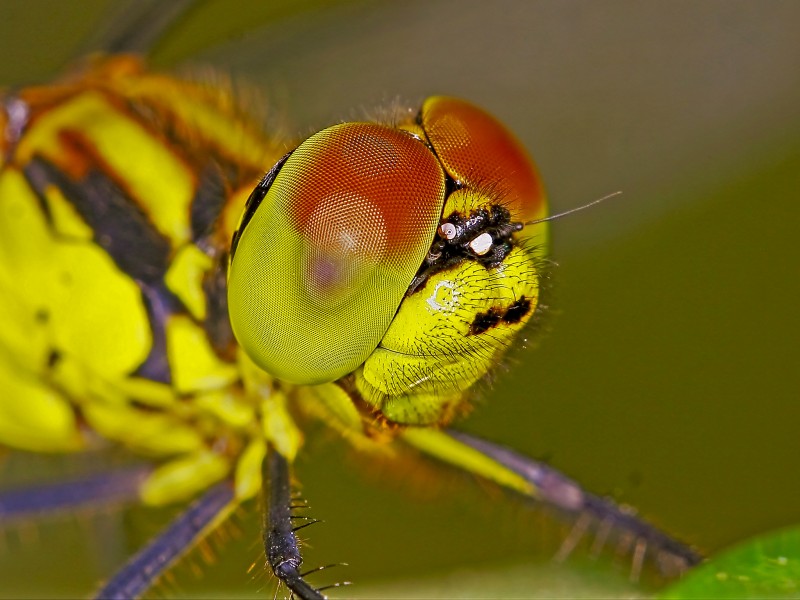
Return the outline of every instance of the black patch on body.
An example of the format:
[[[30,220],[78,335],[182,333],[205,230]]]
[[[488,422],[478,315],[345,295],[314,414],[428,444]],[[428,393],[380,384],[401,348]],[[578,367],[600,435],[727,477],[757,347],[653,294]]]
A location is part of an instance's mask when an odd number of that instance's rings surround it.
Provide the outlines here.
[[[190,220],[192,240],[197,242],[212,234],[224,207],[228,195],[220,167],[214,163],[204,169],[201,175],[196,192],[191,204]]]
[[[477,314],[470,327],[469,335],[479,335],[496,326],[501,323],[508,324],[512,324],[520,322],[531,310],[531,301],[523,296],[504,310],[492,306],[488,311]]]
[[[47,359],[47,367],[50,369],[54,368],[62,358],[61,353],[55,349],[51,349],[48,354]]]
[[[75,183],[56,166],[41,157],[34,157],[24,169],[24,173],[32,188],[43,197],[48,184],[59,188],[85,222],[93,229],[95,242],[107,252],[121,270],[134,279],[147,284],[156,284],[162,280],[168,268],[171,248],[169,240],[159,232],[139,206],[113,181],[105,174],[95,169],[90,170],[84,179]]]
[[[231,327],[228,310],[226,265],[228,260],[228,253],[223,253],[219,258],[216,265],[205,277],[202,284],[206,299],[206,319],[204,325],[206,332],[217,355],[222,359],[231,361],[235,359],[236,349],[236,341]]]
[[[146,360],[131,374],[167,384],[171,383],[171,374],[166,351],[165,321],[170,314],[187,312],[181,301],[166,287],[163,278],[169,266],[171,247],[169,240],[159,232],[139,206],[113,181],[103,172],[93,168],[80,182],[75,182],[55,165],[38,155],[32,159],[23,171],[35,193],[45,202],[47,186],[57,186],[63,195],[94,233],[94,242],[105,250],[120,270],[135,280],[142,292],[143,302],[147,312],[152,338],[151,348]]]
[[[142,285],[142,296],[150,324],[152,339],[150,352],[143,363],[139,365],[132,375],[167,384],[172,382],[171,371],[167,353],[165,324],[168,317],[172,314],[186,311],[181,302],[162,282],[157,285]]]

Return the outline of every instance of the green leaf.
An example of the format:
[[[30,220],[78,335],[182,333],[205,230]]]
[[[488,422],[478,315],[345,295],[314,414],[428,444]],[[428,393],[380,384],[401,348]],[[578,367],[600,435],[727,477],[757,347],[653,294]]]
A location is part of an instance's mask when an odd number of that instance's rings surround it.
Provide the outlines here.
[[[709,598],[787,598],[800,596],[800,527],[797,526],[753,538],[722,553],[688,574],[685,578],[662,593],[659,597],[665,599]]]

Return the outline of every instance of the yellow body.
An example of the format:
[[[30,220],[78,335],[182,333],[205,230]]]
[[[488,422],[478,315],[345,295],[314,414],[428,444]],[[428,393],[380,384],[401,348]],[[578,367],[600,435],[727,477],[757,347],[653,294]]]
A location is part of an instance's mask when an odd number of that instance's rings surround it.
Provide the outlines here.
[[[223,259],[243,200],[267,164],[275,161],[283,151],[240,111],[226,91],[148,73],[134,59],[120,58],[97,63],[76,76],[52,86],[26,89],[5,100],[26,104],[28,111],[19,139],[7,140],[0,177],[0,368],[0,443],[33,451],[71,451],[111,441],[166,462],[143,487],[144,500],[158,503],[183,498],[229,475],[237,461],[258,471],[260,464],[251,460],[271,426],[260,419],[267,411],[275,422],[285,408],[261,388],[272,383],[263,373],[241,367],[245,359],[233,347],[214,347],[206,332],[207,300],[203,285]],[[143,283],[127,272],[102,245],[102,240],[66,196],[71,191],[49,180],[39,184],[30,166],[36,162],[47,164],[81,189],[95,171],[114,184],[165,244],[167,264],[162,286],[179,300],[159,317],[149,316]],[[212,229],[201,239],[192,239],[191,206],[203,184],[203,170],[229,168],[219,192],[226,198]],[[153,349],[152,319],[160,319],[169,381],[160,381],[135,373]],[[243,483],[241,493],[252,494],[255,486]],[[236,217],[227,216],[228,203],[233,204]],[[274,405],[265,411],[265,397]],[[129,248],[134,259],[140,249]],[[253,474],[241,473],[242,482]]]
[[[267,136],[224,88],[189,83],[148,72],[133,58],[102,59],[57,84],[6,94],[0,122],[0,256],[0,445],[40,452],[66,452],[115,442],[161,462],[142,488],[142,499],[152,505],[184,499],[224,477],[234,477],[239,501],[253,496],[260,487],[260,463],[270,444],[291,461],[303,442],[299,424],[305,416],[323,419],[356,444],[373,448],[398,435],[429,453],[527,493],[531,486],[495,463],[472,456],[457,443],[421,426],[446,424],[461,409],[467,388],[486,374],[529,318],[495,328],[491,344],[465,333],[476,312],[516,301],[503,285],[512,279],[534,303],[538,297],[537,254],[516,248],[502,266],[489,272],[472,262],[434,275],[422,292],[405,299],[380,346],[356,372],[333,383],[300,387],[278,382],[256,366],[231,338],[222,295],[230,241],[248,194],[266,170],[289,149]],[[135,235],[141,243],[121,251],[116,240]],[[432,333],[435,345],[418,351],[414,341]],[[213,217],[200,231],[204,205]]]

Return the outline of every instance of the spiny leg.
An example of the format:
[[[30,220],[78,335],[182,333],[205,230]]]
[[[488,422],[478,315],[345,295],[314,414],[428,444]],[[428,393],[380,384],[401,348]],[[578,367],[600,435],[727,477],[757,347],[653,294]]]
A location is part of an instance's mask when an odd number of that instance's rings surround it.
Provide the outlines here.
[[[148,590],[163,573],[211,532],[225,519],[236,506],[233,485],[229,482],[222,482],[211,488],[175,519],[161,534],[142,549],[95,594],[95,598],[106,600],[126,600],[139,597]]]
[[[413,446],[439,460],[494,481],[504,487],[553,507],[564,513],[577,516],[578,522],[559,555],[567,554],[589,527],[591,521],[598,523],[599,535],[603,544],[612,531],[620,538],[627,537],[636,543],[634,570],[640,569],[646,548],[653,548],[652,556],[665,573],[680,572],[702,561],[702,556],[688,546],[676,540],[639,517],[630,509],[585,491],[574,481],[552,468],[506,448],[461,432],[411,428],[402,437]]]
[[[265,458],[262,466],[263,498],[266,509],[264,513],[264,545],[270,567],[277,578],[291,591],[292,595],[304,600],[321,600],[326,597],[318,590],[305,581],[304,574],[299,571],[303,561],[295,531],[314,521],[298,526],[294,526],[292,511],[294,503],[291,492],[290,469],[287,459],[272,448]]]
[[[506,448],[467,434],[450,430],[449,435],[455,439],[479,451],[528,480],[535,486],[541,499],[567,512],[578,514],[589,514],[601,523],[610,522],[613,529],[631,534],[637,542],[643,540],[648,545],[684,561],[687,567],[693,566],[702,561],[702,557],[693,549],[669,536],[654,526],[638,517],[634,512],[609,500],[584,491],[577,483],[549,466],[531,459]]]
[[[127,504],[139,501],[139,492],[141,485],[151,471],[152,467],[131,467],[117,471],[89,476],[71,481],[52,483],[27,488],[4,490],[0,491],[0,525],[44,514],[70,512],[84,508],[103,507],[115,504]]]

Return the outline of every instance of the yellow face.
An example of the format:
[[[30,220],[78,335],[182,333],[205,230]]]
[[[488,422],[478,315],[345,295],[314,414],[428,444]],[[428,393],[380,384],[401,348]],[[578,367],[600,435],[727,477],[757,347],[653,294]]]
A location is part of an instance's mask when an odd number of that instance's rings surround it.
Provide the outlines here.
[[[276,378],[292,384],[320,384],[339,381],[382,418],[395,423],[420,425],[447,422],[458,410],[466,390],[489,371],[537,309],[542,260],[546,252],[546,224],[525,225],[546,215],[546,202],[537,170],[517,140],[493,116],[461,100],[434,96],[425,101],[416,118],[395,127],[371,123],[343,123],[313,135],[283,159],[262,180],[251,195],[233,242],[228,284],[230,318],[236,338],[253,361]]]

